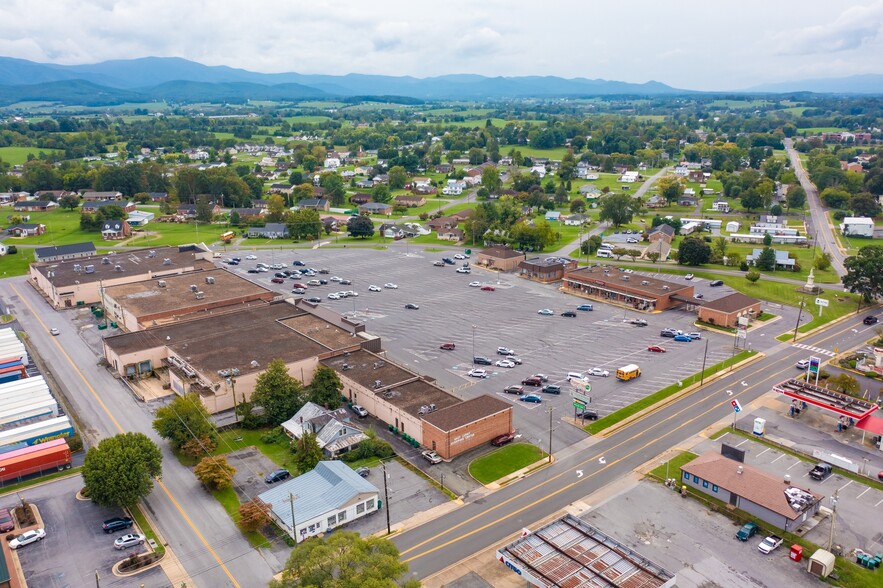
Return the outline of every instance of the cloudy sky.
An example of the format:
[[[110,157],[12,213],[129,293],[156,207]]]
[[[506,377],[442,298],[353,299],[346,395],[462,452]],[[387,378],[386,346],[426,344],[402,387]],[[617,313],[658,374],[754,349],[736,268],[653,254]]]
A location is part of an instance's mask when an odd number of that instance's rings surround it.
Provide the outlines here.
[[[883,0],[684,0],[677,2],[621,0],[441,0],[299,1],[295,0],[1,0],[0,5],[0,55],[61,64],[77,64],[149,56],[177,56],[209,65],[227,65],[254,71],[335,74],[360,73],[425,77],[458,72],[492,76],[551,75],[643,82],[657,80],[679,88],[702,90],[739,90],[761,83],[883,72]]]

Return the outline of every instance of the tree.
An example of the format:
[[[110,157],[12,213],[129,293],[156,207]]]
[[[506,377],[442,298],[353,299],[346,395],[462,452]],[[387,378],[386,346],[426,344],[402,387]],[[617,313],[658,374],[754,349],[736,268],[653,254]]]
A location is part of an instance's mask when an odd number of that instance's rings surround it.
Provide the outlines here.
[[[235,210],[230,212],[229,221],[229,225],[235,227],[239,227],[241,223],[241,217],[239,213]]]
[[[270,524],[272,519],[270,515],[271,505],[265,503],[256,497],[255,499],[242,504],[239,508],[239,513],[240,517],[238,524],[241,529],[246,532],[253,532]]]
[[[288,558],[281,579],[270,582],[270,588],[347,588],[361,586],[373,588],[414,588],[420,586],[417,580],[402,581],[402,576],[407,573],[408,565],[400,561],[398,548],[388,539],[376,537],[361,538],[355,531],[337,531],[323,537],[314,537],[295,546]]]
[[[842,279],[842,283],[850,292],[860,294],[866,302],[871,302],[883,293],[883,246],[873,246],[861,247],[857,256],[849,256],[843,261],[847,272]]]
[[[408,174],[404,167],[400,166],[392,166],[388,172],[388,181],[390,189],[400,189],[404,187],[408,180]]]
[[[325,189],[326,195],[333,206],[339,206],[343,205],[346,191],[342,179],[338,174],[331,172],[321,173],[320,186]]]
[[[742,192],[740,200],[742,207],[749,211],[763,206],[763,199],[761,195],[757,193],[757,191],[753,189],[749,189]]]
[[[82,474],[87,494],[93,501],[102,506],[115,506],[130,507],[149,494],[153,487],[153,478],[161,475],[162,454],[157,446],[144,434],[129,432],[105,439],[86,453]]]
[[[677,201],[683,193],[685,188],[681,178],[674,176],[666,176],[657,181],[657,192],[661,197],[665,198],[667,202],[673,202]]]
[[[657,263],[660,257],[660,253],[657,251],[651,251],[646,254],[647,259],[649,259],[653,264]]]
[[[773,204],[770,208],[770,214],[774,216],[781,216],[783,213],[782,207],[778,204]]]
[[[629,257],[630,257],[633,262],[639,257],[641,256],[641,250],[632,248],[633,249],[627,249],[625,254]]]
[[[772,237],[770,233],[765,233],[763,239],[763,244],[764,246],[769,247],[772,243]]]
[[[776,257],[775,252],[772,248],[767,246],[762,249],[761,253],[755,261],[757,268],[764,271],[774,271],[776,267]]]
[[[284,199],[281,195],[277,194],[269,195],[268,202],[268,208],[266,216],[266,222],[278,222],[282,221],[286,210]]]
[[[856,216],[874,218],[880,214],[881,208],[876,198],[871,193],[863,192],[853,196],[850,200],[849,207]]]
[[[636,199],[627,194],[616,194],[605,196],[601,202],[601,208],[599,217],[601,221],[608,220],[616,227],[626,224],[631,222],[639,204]]]
[[[341,394],[342,384],[335,370],[320,365],[314,374],[313,379],[309,387],[309,400],[314,403],[329,409],[334,409],[341,405]]]
[[[182,454],[195,459],[205,454],[212,454],[217,447],[217,437],[204,436],[202,437],[194,438],[187,441],[181,446],[180,451]]]
[[[318,239],[323,229],[323,224],[320,217],[319,211],[314,209],[301,209],[287,212],[284,219],[289,232],[289,236],[293,239]]]
[[[208,489],[213,491],[226,489],[232,487],[232,480],[236,470],[229,465],[225,456],[207,456],[200,460],[194,469],[194,473],[201,483]]]
[[[788,208],[803,208],[806,204],[806,192],[801,186],[791,186],[788,190],[788,194],[785,195],[785,201],[788,205]]]
[[[850,194],[848,191],[832,187],[824,189],[820,194],[820,198],[823,204],[827,207],[837,209],[844,208],[850,202]]]
[[[759,271],[753,267],[748,270],[745,277],[751,284],[756,283],[760,279],[761,275]]]
[[[213,216],[212,211],[213,210],[212,206],[209,202],[207,196],[201,196],[197,199],[196,206],[196,221],[206,223],[211,222]]]
[[[347,230],[350,236],[354,237],[367,238],[372,237],[375,231],[373,222],[369,217],[363,216],[358,216],[354,217],[351,217],[347,223]]]
[[[702,265],[709,261],[711,254],[711,246],[698,236],[687,236],[681,243],[678,252],[678,263],[682,265]]]
[[[183,396],[175,396],[169,404],[157,410],[156,417],[153,422],[153,427],[161,437],[169,441],[174,450],[179,450],[187,442],[196,439],[208,438],[214,443],[217,437],[216,429],[210,420],[208,412],[196,393],[189,393]]]
[[[822,271],[828,270],[831,266],[832,255],[828,252],[824,251],[817,255],[814,261],[814,267]]]
[[[382,203],[388,203],[391,199],[391,195],[390,190],[388,186],[384,184],[379,184],[373,188],[372,193],[372,197],[375,202]]]
[[[300,437],[292,443],[292,449],[294,453],[293,461],[299,471],[303,473],[310,471],[323,459],[322,451],[318,444],[315,433],[304,431]]]
[[[251,399],[251,402],[264,408],[264,418],[270,425],[275,426],[285,421],[295,414],[303,404],[301,383],[288,374],[288,369],[283,360],[274,358],[269,364],[266,371],[258,376]]]
[[[586,208],[586,202],[581,198],[576,198],[570,202],[569,209],[572,214],[576,214],[585,212]]]
[[[79,197],[72,195],[67,195],[61,197],[58,201],[59,207],[62,209],[66,209],[73,210],[79,207]]]
[[[828,378],[827,387],[847,394],[857,394],[860,390],[860,386],[857,380],[852,376],[846,373],[839,373],[841,374]]]
[[[712,259],[717,263],[722,263],[723,259],[727,254],[728,240],[723,236],[719,236],[712,239],[711,245],[712,253]]]

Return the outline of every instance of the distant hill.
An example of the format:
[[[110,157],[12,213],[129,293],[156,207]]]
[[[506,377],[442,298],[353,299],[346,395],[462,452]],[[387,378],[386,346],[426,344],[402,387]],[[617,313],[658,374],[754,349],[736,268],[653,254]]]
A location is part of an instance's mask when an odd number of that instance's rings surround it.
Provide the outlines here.
[[[567,79],[553,76],[491,77],[476,75],[450,75],[426,78],[354,74],[339,76],[290,73],[265,74],[223,66],[207,66],[184,59],[150,57],[128,60],[115,60],[94,64],[70,66],[37,63],[25,60],[0,57],[0,100],[8,104],[12,95],[19,95],[9,87],[33,86],[29,93],[34,96],[39,84],[79,80],[104,87],[103,96],[108,99],[118,91],[133,92],[156,98],[179,101],[213,101],[253,99],[292,99],[320,97],[399,96],[420,100],[433,99],[485,99],[539,97],[570,97],[625,94],[636,95],[682,94],[687,92],[653,81],[642,84],[581,78]],[[67,98],[66,103],[85,104],[76,92]],[[44,88],[49,94],[39,99],[51,100],[50,94],[57,88]]]
[[[87,81],[77,79],[16,86],[0,86],[0,105],[4,106],[24,101],[45,101],[84,106],[105,106],[130,102],[142,102],[146,101],[145,95],[137,92],[98,85]]]
[[[883,94],[883,74],[865,74],[839,78],[830,78],[785,82],[765,84],[750,88],[745,91],[755,93],[762,92],[777,93],[800,92],[806,92],[840,94]]]

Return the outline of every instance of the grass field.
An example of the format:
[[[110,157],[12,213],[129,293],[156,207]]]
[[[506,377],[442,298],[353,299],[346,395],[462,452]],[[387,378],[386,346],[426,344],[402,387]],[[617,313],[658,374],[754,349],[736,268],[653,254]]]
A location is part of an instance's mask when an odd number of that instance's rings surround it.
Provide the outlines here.
[[[520,151],[523,156],[528,157],[543,157],[555,160],[561,160],[568,150],[564,147],[552,149],[537,149],[524,145],[500,145],[500,154],[508,154],[512,150]]]
[[[745,100],[737,100],[720,99],[712,101],[707,105],[710,107],[716,107],[734,109],[744,109],[755,108],[770,105],[770,101],[761,99]]]
[[[42,149],[34,147],[16,147],[0,147],[0,160],[15,165],[20,165],[26,163],[30,154],[37,158],[42,151],[47,155],[55,153],[63,153],[63,150],[53,149]]]
[[[286,117],[285,120],[290,124],[295,125],[300,123],[311,124],[316,124],[324,122],[330,120],[330,117],[325,116],[305,115],[296,115],[298,116]]]
[[[797,128],[798,133],[804,133],[812,135],[829,132],[842,132],[847,130],[846,128],[838,127],[809,127],[805,128]]]
[[[472,462],[469,466],[469,473],[478,481],[483,484],[489,484],[525,467],[537,462],[547,455],[544,451],[537,447],[526,443],[514,443],[501,448]]]

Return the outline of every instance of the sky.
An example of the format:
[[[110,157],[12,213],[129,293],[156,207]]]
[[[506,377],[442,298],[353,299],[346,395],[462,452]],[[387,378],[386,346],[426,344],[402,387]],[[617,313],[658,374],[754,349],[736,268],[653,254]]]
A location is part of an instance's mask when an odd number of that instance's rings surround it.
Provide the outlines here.
[[[0,55],[47,63],[78,64],[149,56],[180,57],[208,65],[226,65],[252,71],[342,75],[349,73],[424,76],[469,73],[496,76],[550,75],[642,83],[653,79],[681,89],[720,91],[745,89],[766,83],[883,72],[883,0],[682,0],[678,2],[611,0],[368,0],[312,0],[1,0],[0,5]]]

